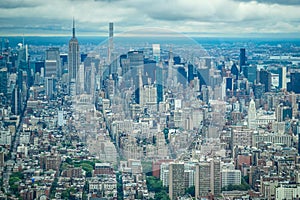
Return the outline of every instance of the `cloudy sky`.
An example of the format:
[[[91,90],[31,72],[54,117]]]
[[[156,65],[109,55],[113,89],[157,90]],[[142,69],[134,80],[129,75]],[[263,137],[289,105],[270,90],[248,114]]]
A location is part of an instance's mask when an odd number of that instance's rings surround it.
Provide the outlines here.
[[[122,34],[122,32],[133,32],[138,29],[147,29],[151,27],[157,27],[176,32],[183,33],[193,36],[221,36],[274,35],[293,36],[300,37],[300,0],[258,0],[254,1],[248,0],[0,0],[0,35],[70,35],[73,15],[76,20],[76,29],[78,35],[100,35],[107,36],[108,22],[114,22],[116,34]]]

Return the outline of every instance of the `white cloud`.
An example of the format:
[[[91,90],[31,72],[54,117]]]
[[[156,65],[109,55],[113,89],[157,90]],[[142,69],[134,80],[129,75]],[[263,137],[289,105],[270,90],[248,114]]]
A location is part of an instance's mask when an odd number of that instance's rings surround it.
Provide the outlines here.
[[[6,6],[0,8],[1,15],[0,22],[1,34],[7,34],[19,32],[24,26],[23,32],[28,34],[33,33],[55,34],[59,32],[62,34],[68,34],[71,27],[71,22],[73,15],[76,19],[76,22],[79,34],[92,34],[101,33],[106,34],[108,22],[113,21],[116,25],[116,31],[121,32],[144,27],[154,27],[154,26],[166,28],[181,32],[206,33],[222,33],[226,34],[241,33],[281,33],[300,32],[300,28],[298,24],[300,20],[300,5],[291,5],[293,0],[289,1],[288,5],[278,4],[278,0],[273,4],[269,1],[265,3],[261,2],[244,0],[239,1],[229,0],[212,0],[208,1],[182,0],[163,0],[159,1],[147,0],[105,0],[95,1],[89,0],[85,1],[77,0],[61,0],[41,1],[31,1],[22,5],[8,4],[15,1],[6,1]]]

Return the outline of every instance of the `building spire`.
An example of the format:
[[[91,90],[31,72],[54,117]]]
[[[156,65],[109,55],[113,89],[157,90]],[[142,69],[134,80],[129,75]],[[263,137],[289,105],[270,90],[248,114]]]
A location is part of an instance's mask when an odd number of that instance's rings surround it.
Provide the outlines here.
[[[75,20],[73,16],[73,24],[72,33],[72,37],[75,38]]]

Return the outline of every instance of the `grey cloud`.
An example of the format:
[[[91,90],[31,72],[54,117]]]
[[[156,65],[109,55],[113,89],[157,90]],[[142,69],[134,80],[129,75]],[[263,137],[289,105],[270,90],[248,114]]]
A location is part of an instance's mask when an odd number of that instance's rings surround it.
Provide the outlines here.
[[[300,1],[298,0],[255,0],[255,2],[267,4],[273,4],[288,5],[300,5]],[[236,1],[245,2],[250,2],[254,0],[234,0]]]
[[[26,8],[35,7],[40,5],[39,1],[22,0],[1,0],[0,3],[0,8],[3,9],[9,9],[22,8]]]
[[[96,2],[104,2],[111,3],[123,1],[125,2],[125,0],[93,0]]]
[[[76,27],[78,35],[83,34],[94,33],[106,35],[107,31],[108,22],[111,21],[115,22],[117,32],[129,31],[134,28],[149,27],[153,26],[174,29],[184,32],[217,32],[226,33],[263,31],[270,32],[274,29],[274,22],[278,21],[282,22],[277,29],[282,32],[300,30],[300,27],[295,25],[300,19],[297,6],[287,6],[281,5],[273,6],[272,2],[288,2],[288,5],[298,5],[292,0],[256,0],[262,4],[252,3],[248,0],[212,0],[208,1],[182,0],[162,0],[158,3],[154,3],[153,0],[53,0],[49,1],[43,0],[38,1],[34,0],[0,0],[0,7],[2,14],[0,18],[0,30],[2,27],[2,32],[13,33],[18,32],[23,27],[25,33],[29,34],[34,30],[40,30],[47,34],[58,33],[69,35],[72,24],[72,15],[76,20]]]

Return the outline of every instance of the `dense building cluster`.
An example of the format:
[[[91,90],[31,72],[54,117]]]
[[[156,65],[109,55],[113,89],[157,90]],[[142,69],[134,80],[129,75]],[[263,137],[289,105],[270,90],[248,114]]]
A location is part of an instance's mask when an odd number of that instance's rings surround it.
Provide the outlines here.
[[[300,45],[282,42],[277,44],[265,42],[245,44],[232,42],[199,44],[183,37],[172,44],[164,42],[130,43],[120,40],[114,42],[113,23],[109,23],[109,39],[104,45],[81,44],[75,35],[75,22],[73,21],[72,37],[68,45],[52,46],[33,45],[20,43],[15,47],[10,47],[9,40],[2,41],[0,55],[0,198],[7,199],[173,199],[289,199],[300,198],[300,121]]]

